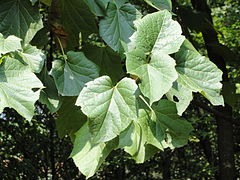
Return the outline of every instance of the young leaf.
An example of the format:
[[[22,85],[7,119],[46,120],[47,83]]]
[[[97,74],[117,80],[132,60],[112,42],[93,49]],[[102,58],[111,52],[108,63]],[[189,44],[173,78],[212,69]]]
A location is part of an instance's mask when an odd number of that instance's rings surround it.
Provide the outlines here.
[[[91,136],[87,123],[85,123],[85,125],[75,134],[76,138],[75,138],[73,150],[70,156],[71,157],[73,158],[74,162],[81,172],[88,178],[94,175],[95,173],[106,158],[111,151],[117,147],[116,139],[106,143],[95,144],[92,144],[91,140]]]
[[[200,55],[196,49],[195,51],[195,49],[188,40],[185,40],[180,50],[176,53],[175,57],[176,61],[177,64],[176,69],[178,72],[179,77],[177,81],[180,84],[186,88],[194,92],[199,92],[205,96],[213,105],[224,105],[223,97],[220,94],[220,90],[221,92],[222,85],[220,82],[222,79],[222,74],[221,70],[218,69],[214,63],[213,63],[208,59]]]
[[[114,138],[118,135],[125,129],[126,129],[131,122],[136,119],[136,100],[135,93],[137,89],[137,86],[133,79],[125,78],[123,79],[113,87],[111,80],[108,76],[103,76],[86,84],[86,85],[81,92],[77,100],[76,105],[81,106],[84,113],[88,116],[89,120],[89,125],[90,131],[93,135],[96,143],[109,141]]]
[[[6,57],[3,62],[0,66],[0,113],[6,107],[14,108],[17,112],[28,120],[31,120],[34,114],[34,108],[35,110],[34,104],[39,98],[40,91],[33,91],[32,88],[44,88],[41,82],[29,68],[17,60],[9,57]]]
[[[150,105],[154,102],[159,100],[163,95],[169,91],[172,86],[173,82],[177,79],[177,73],[175,69],[175,61],[168,55],[178,51],[181,45],[185,38],[180,34],[182,33],[180,25],[175,21],[171,20],[171,14],[166,10],[162,11],[158,12],[147,15],[143,18],[137,21],[136,20],[136,24],[137,30],[131,38],[132,42],[130,44],[132,50],[126,54],[127,58],[126,66],[128,73],[139,76],[141,81],[140,85],[140,89],[144,96],[148,97],[150,100]]]
[[[53,63],[53,67],[51,71],[51,74],[54,78],[59,93],[64,96],[78,96],[80,92],[86,83],[98,77],[99,75],[99,68],[92,62],[85,57],[85,55],[81,52],[77,52],[69,51],[67,54],[67,59],[63,61],[64,60],[55,60]]]
[[[141,17],[140,13],[135,7],[130,4],[124,4],[120,6],[112,2],[108,5],[107,11],[107,15],[101,20],[99,25],[100,35],[107,44],[114,50],[119,52],[123,52],[125,51],[127,47],[127,43],[131,42],[130,41],[129,38],[134,32],[134,26],[133,22],[137,19]]]
[[[23,44],[26,43],[30,42],[38,30],[39,30],[43,27],[41,17],[36,3],[34,7],[31,3],[29,0],[1,0],[0,13],[0,33],[1,33],[5,36],[14,35],[22,39],[23,39]]]
[[[5,39],[1,33],[0,34],[0,55],[3,54],[4,54],[15,51],[21,49],[22,49],[21,44],[21,39],[17,37],[13,36],[9,36],[6,38]]]

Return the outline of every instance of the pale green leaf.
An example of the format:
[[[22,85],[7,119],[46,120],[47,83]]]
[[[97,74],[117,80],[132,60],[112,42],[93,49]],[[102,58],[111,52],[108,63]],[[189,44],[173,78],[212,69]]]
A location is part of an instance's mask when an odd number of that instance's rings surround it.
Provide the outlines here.
[[[99,32],[98,31],[97,26],[95,21],[95,17],[91,12],[88,7],[83,0],[59,0],[59,4],[61,13],[62,14],[61,18],[61,22],[63,23],[64,28],[68,34],[68,39],[67,44],[68,49],[71,49],[78,46],[79,38],[79,33],[81,32],[83,38],[86,39],[90,34]]]
[[[34,104],[39,98],[40,91],[34,91],[31,89],[35,89],[44,88],[41,82],[29,68],[17,60],[9,57],[6,57],[3,62],[0,66],[0,113],[6,107],[14,108],[17,112],[28,120],[31,120],[34,114],[34,108],[35,110]]]
[[[181,114],[186,110],[193,98],[192,93],[192,91],[187,88],[176,82],[174,82],[173,86],[166,95],[168,99],[174,102],[175,102],[178,112],[179,115],[183,115]]]
[[[15,51],[21,49],[22,49],[21,44],[21,39],[20,39],[17,37],[13,36],[9,36],[6,38],[5,39],[1,33],[0,34],[0,55],[3,54],[4,54]]]
[[[46,104],[49,110],[53,113],[57,111],[60,107],[62,103],[62,99],[58,94],[58,92],[55,83],[53,79],[49,74],[46,68],[45,66],[38,76],[39,78],[42,82],[45,88],[41,90],[39,101],[44,104]]]
[[[127,45],[130,41],[130,39],[129,39],[134,32],[135,30],[133,22],[137,19],[141,17],[140,13],[135,7],[130,4],[123,4],[120,6],[112,2],[108,5],[107,11],[107,15],[100,22],[99,27],[100,31],[100,35],[107,44],[114,50],[119,52],[123,52],[127,49]]]
[[[105,143],[96,144],[92,144],[91,140],[91,136],[87,123],[75,134],[76,137],[74,143],[73,150],[70,156],[71,157],[73,158],[74,162],[80,171],[82,173],[88,178],[94,175],[95,173],[106,158],[111,151],[116,148],[117,144],[115,140]]]
[[[23,43],[27,43],[31,41],[32,37],[33,38],[37,31],[43,27],[41,17],[38,9],[38,5],[36,3],[33,7],[29,0],[1,0],[0,3],[1,4],[0,9],[0,33],[1,33],[5,36],[14,35],[22,39],[23,39]]]
[[[40,49],[38,49],[35,47],[28,44],[29,45],[24,46],[22,51],[18,51],[15,56],[15,58],[21,60],[27,64],[28,64],[32,71],[36,73],[40,73],[43,67],[46,57]]]
[[[78,96],[80,92],[86,83],[98,77],[99,75],[99,69],[94,63],[87,59],[83,53],[81,52],[77,52],[69,51],[67,54],[67,59],[65,60],[55,60],[53,63],[53,67],[51,71],[51,75],[53,76],[59,93],[64,96]]]
[[[89,124],[90,130],[94,137],[94,142],[104,142],[108,141],[112,139],[118,135],[125,129],[126,129],[131,122],[136,119],[136,99],[135,95],[137,88],[137,86],[133,79],[125,78],[121,80],[121,81],[114,86],[111,80],[108,76],[103,76],[86,84],[87,86],[83,88],[77,100],[76,105],[81,106],[84,113],[88,116],[89,120]]]
[[[172,86],[172,83],[178,78],[177,73],[175,69],[175,61],[168,55],[160,51],[155,53],[150,57],[145,54],[143,50],[139,49],[137,49],[127,53],[127,60],[126,64],[128,73],[136,75],[140,78],[141,82],[139,86],[141,91],[145,96],[149,98],[151,104],[156,101],[157,101],[166,93],[167,93]],[[152,59],[149,61],[148,57]]]
[[[75,106],[75,103],[77,98],[75,97],[63,97],[63,102],[60,108],[57,113],[56,124],[57,131],[60,138],[64,137],[66,135],[73,135],[76,131],[80,129],[87,120],[87,117],[84,115],[79,107]]]
[[[177,21],[172,20],[172,16],[171,13],[166,10],[163,10],[158,12],[146,15],[146,16],[139,20],[135,22],[137,30],[131,38],[132,42],[132,46],[136,48],[143,49],[145,53],[154,54],[154,52],[158,52],[160,51],[166,54],[170,54],[174,53],[178,51],[185,38],[181,35],[182,33],[181,27]]]
[[[222,89],[222,84],[220,83],[222,79],[222,74],[221,70],[218,69],[217,66],[208,59],[200,55],[194,48],[189,41],[185,40],[178,53],[177,52],[175,56],[176,62],[177,64],[176,69],[178,72],[179,77],[177,81],[180,84],[186,88],[194,92],[199,92],[205,96],[213,105],[224,105],[223,97],[220,95],[221,87]]]
[[[159,10],[166,9],[171,11],[172,9],[172,4],[171,0],[143,0],[153,7]]]
[[[88,58],[95,63],[100,67],[100,76],[105,75],[106,75],[110,76],[113,82],[114,83],[120,80],[124,75],[123,66],[121,63],[121,59],[118,54],[117,54],[110,49],[112,48],[104,47],[102,48],[90,45],[86,46],[85,46],[83,50],[87,58]]]
[[[136,24],[137,30],[131,38],[132,41],[129,46],[131,51],[126,54],[127,58],[126,62],[127,72],[134,75],[138,76],[141,80],[140,87],[141,92],[150,100],[150,104],[161,99],[162,96],[169,91],[172,86],[173,82],[177,79],[177,72],[175,68],[175,61],[168,55],[178,51],[184,39],[184,37],[180,34],[182,33],[180,25],[175,21],[172,20],[171,15],[166,9],[162,11],[158,12],[147,15],[143,18],[137,21],[136,20]]]

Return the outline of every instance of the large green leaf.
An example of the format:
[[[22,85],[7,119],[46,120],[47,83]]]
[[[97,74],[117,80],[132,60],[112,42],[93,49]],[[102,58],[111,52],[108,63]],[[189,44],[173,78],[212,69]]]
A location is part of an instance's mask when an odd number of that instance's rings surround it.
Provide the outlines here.
[[[44,104],[46,104],[49,110],[53,113],[57,111],[60,107],[62,103],[62,98],[59,96],[58,91],[56,87],[55,83],[53,79],[49,74],[46,67],[44,67],[40,74],[38,76],[39,78],[42,82],[45,88],[41,90],[39,101]]]
[[[171,0],[143,0],[153,7],[159,10],[166,9],[170,10],[171,12],[172,8],[172,4]]]
[[[177,73],[175,69],[175,61],[168,55],[160,52],[154,53],[151,57],[150,63],[147,56],[144,52],[144,51],[140,49],[137,49],[127,53],[127,61],[126,63],[127,67],[127,71],[132,74],[139,76],[141,80],[141,82],[139,86],[141,91],[144,95],[150,99],[150,105],[154,102],[159,100],[165,93],[167,93],[172,86],[172,83],[178,78]]]
[[[185,40],[178,53],[176,53],[175,57],[177,64],[176,68],[178,72],[179,77],[177,81],[180,84],[186,88],[194,92],[199,92],[205,96],[213,105],[223,105],[224,103],[223,98],[220,94],[221,89],[223,85],[219,82],[222,80],[222,73],[217,67],[217,66],[208,59],[200,55],[197,50],[193,47],[189,41]]]
[[[112,48],[106,47],[102,47],[102,48],[90,45],[86,46],[85,46],[83,50],[87,58],[88,58],[95,63],[100,67],[100,76],[102,75],[106,75],[110,76],[113,82],[114,83],[115,83],[121,79],[124,75],[123,66],[121,63],[121,59],[118,54],[117,54],[110,49]]]
[[[21,39],[20,39],[17,37],[13,36],[9,36],[6,38],[5,39],[1,33],[0,34],[0,55],[3,54],[4,54],[15,51],[21,49],[22,49],[21,44]]]
[[[40,13],[39,14],[37,3],[34,7],[29,0],[0,0],[0,33],[1,33],[5,36],[14,35],[22,39],[26,43],[30,42],[32,38],[33,38],[37,31],[43,27],[41,18]]]
[[[40,91],[34,91],[31,89],[39,88],[43,88],[41,81],[33,74],[29,68],[17,60],[9,57],[6,57],[3,62],[0,66],[0,113],[6,107],[14,108],[18,113],[27,119],[31,120],[34,114],[34,103],[39,99],[39,95]]]
[[[63,60],[55,60],[53,63],[53,67],[51,71],[51,74],[54,78],[58,90],[61,95],[66,96],[78,96],[80,92],[86,83],[98,77],[99,75],[99,69],[94,63],[87,59],[83,53],[81,52],[77,52],[69,51],[67,54],[67,59]]]
[[[85,122],[86,122],[87,118],[82,112],[80,108],[76,106],[75,107],[76,97],[63,97],[63,102],[60,109],[59,109],[57,113],[58,115],[56,119],[56,125],[58,134],[61,138],[65,136],[66,135],[71,135],[73,134],[82,127]]]
[[[75,138],[73,150],[70,156],[71,157],[73,158],[74,162],[79,169],[81,173],[82,173],[88,178],[94,175],[102,163],[111,151],[117,147],[116,139],[106,143],[94,144],[92,144],[91,140],[91,136],[87,123],[85,123],[85,125],[75,134],[76,138]]]
[[[140,89],[143,94],[150,99],[150,105],[154,102],[159,100],[163,95],[169,91],[172,86],[173,82],[177,79],[177,73],[175,67],[175,61],[168,55],[178,51],[181,45],[185,38],[180,34],[182,33],[180,25],[175,21],[172,20],[171,15],[166,9],[162,11],[158,12],[147,15],[143,18],[137,21],[136,22],[137,31],[133,35],[131,38],[132,41],[129,46],[130,50],[126,55],[127,57],[126,64],[128,73],[139,76],[141,81],[140,85]]]
[[[43,53],[43,52],[35,47],[28,44],[29,45],[24,46],[22,50],[17,52],[15,57],[20,60],[21,60],[27,64],[28,64],[32,71],[36,73],[40,73],[43,67],[46,56]]]
[[[120,6],[113,2],[111,2],[108,7],[107,10],[107,15],[100,22],[99,27],[100,31],[100,35],[107,44],[114,50],[119,52],[123,52],[127,49],[127,45],[130,41],[129,39],[132,34],[133,34],[135,30],[133,22],[137,19],[141,17],[141,15],[135,7],[130,4],[123,4]]]
[[[125,129],[126,129],[131,122],[136,119],[136,99],[135,95],[137,88],[137,86],[133,79],[125,78],[121,80],[121,81],[114,86],[108,76],[103,76],[86,84],[87,86],[83,88],[77,100],[76,105],[81,106],[83,112],[89,117],[89,122],[90,130],[94,137],[94,142],[104,142],[108,141],[112,139],[118,135]]]
[[[91,1],[87,0],[84,0],[84,1],[88,6],[91,11],[97,16],[103,16],[105,15],[107,6],[110,0],[89,0]]]
[[[82,37],[82,38],[87,39],[90,34],[98,32],[97,27],[94,16],[90,11],[88,7],[83,0],[59,0],[60,10],[62,15],[61,18],[63,25],[68,34],[68,49],[70,49],[78,46],[79,38],[79,34],[81,31]]]

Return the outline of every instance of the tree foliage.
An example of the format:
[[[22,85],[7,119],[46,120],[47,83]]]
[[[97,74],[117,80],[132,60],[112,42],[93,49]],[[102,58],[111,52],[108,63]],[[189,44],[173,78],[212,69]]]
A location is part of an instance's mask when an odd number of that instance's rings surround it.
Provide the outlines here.
[[[87,1],[82,0],[35,1],[23,0],[0,0],[0,53],[1,57],[0,72],[0,113],[7,107],[13,108],[26,119],[31,120],[35,111],[34,104],[38,101],[46,105],[52,114],[56,115],[56,126],[60,137],[67,135],[71,136],[73,143],[72,157],[79,170],[87,177],[93,176],[112,150],[121,149],[129,153],[137,163],[141,163],[150,158],[159,151],[168,148],[172,149],[184,146],[188,141],[193,127],[187,120],[180,116],[188,107],[192,99],[192,92],[199,92],[214,105],[224,105],[221,89],[222,73],[213,62],[201,55],[183,35],[181,26],[172,16],[172,3],[168,0],[162,1],[145,0],[156,12],[149,13],[140,9],[126,0]],[[40,15],[39,7],[43,8],[44,12]],[[46,41],[42,41],[43,36],[47,36]]]

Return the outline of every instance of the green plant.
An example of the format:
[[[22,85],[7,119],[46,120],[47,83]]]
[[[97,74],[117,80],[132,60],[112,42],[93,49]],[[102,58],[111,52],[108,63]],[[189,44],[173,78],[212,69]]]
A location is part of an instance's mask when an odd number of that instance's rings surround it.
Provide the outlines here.
[[[188,121],[180,117],[191,102],[193,92],[199,92],[204,96],[214,105],[224,105],[223,99],[220,94],[221,88],[222,72],[210,61],[201,55],[182,34],[181,26],[172,18],[171,11],[172,6],[170,1],[159,1],[149,0],[145,2],[160,11],[152,13],[141,12],[136,7],[125,0],[96,0],[92,1],[82,0],[60,0],[56,1],[44,0],[37,1],[21,0],[0,0],[0,53],[1,57],[0,72],[0,113],[6,107],[14,108],[20,115],[29,120],[33,118],[36,100],[45,104],[51,112],[56,114],[56,124],[59,136],[70,135],[74,145],[71,156],[79,169],[85,176],[90,177],[95,173],[108,154],[115,149],[122,148],[134,158],[138,164],[148,159],[161,149],[181,147],[187,143],[192,127]]]

